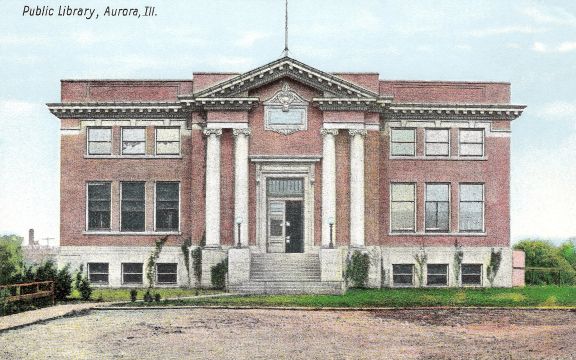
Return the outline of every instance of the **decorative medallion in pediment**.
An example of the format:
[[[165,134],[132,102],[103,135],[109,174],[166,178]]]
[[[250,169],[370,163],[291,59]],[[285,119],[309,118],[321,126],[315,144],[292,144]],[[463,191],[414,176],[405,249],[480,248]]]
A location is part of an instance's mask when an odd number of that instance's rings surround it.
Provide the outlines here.
[[[264,107],[265,126],[265,130],[274,131],[286,135],[299,131],[307,130],[307,114],[308,102],[289,87],[287,83],[284,83],[281,90],[277,91],[271,98],[263,103]]]

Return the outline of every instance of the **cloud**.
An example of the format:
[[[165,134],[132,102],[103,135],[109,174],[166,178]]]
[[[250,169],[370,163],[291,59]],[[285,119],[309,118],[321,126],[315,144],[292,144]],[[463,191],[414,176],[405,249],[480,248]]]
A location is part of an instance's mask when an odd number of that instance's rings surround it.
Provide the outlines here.
[[[270,34],[262,32],[256,31],[248,31],[250,32],[245,32],[235,43],[236,46],[244,48],[248,48],[253,46],[257,41],[267,38],[271,35]]]
[[[547,29],[530,26],[509,26],[505,27],[496,27],[480,29],[470,32],[470,35],[477,37],[485,37],[498,35],[513,34],[530,34],[541,33],[547,31]]]
[[[0,45],[36,45],[45,44],[50,42],[50,38],[42,35],[28,35],[10,34],[5,35],[0,35]]]
[[[537,113],[537,115],[543,118],[548,119],[566,119],[573,120],[576,116],[576,102],[559,101],[555,101],[543,105]]]
[[[542,53],[564,53],[574,51],[576,50],[576,42],[563,42],[557,45],[553,45],[553,46],[545,44],[541,42],[534,42],[534,43],[531,49],[534,51]]]
[[[530,18],[534,21],[538,23],[556,25],[567,26],[571,26],[576,27],[576,16],[562,8],[558,7],[549,7],[545,8],[541,7],[536,7],[527,7],[521,10],[521,14],[522,13]]]
[[[573,218],[576,213],[576,191],[574,191],[574,178],[576,178],[576,168],[573,155],[576,151],[576,133],[565,140],[556,144],[551,148],[541,148],[535,146],[521,153],[512,164],[512,233],[515,240],[528,237],[543,237],[560,239],[576,236],[576,223]]]

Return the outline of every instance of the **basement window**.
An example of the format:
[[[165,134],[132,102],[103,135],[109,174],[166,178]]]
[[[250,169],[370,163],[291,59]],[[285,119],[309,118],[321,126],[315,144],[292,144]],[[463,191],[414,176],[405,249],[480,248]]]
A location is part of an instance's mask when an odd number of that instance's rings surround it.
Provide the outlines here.
[[[414,264],[393,264],[393,286],[413,286],[414,282]]]
[[[90,283],[97,285],[107,285],[109,281],[109,263],[88,263],[88,275]]]
[[[461,285],[482,285],[482,264],[461,264]]]
[[[122,284],[137,284],[141,285],[143,282],[143,263],[122,263]]]
[[[156,282],[159,284],[177,284],[177,263],[158,263],[156,267]]]
[[[427,285],[438,286],[444,286],[448,285],[448,264],[427,264]]]

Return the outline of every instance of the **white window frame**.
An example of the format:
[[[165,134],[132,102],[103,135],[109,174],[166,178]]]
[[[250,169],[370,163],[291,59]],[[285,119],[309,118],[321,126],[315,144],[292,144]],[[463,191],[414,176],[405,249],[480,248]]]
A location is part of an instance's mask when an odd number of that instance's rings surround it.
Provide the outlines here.
[[[389,204],[389,211],[390,233],[397,234],[415,233],[417,230],[417,206],[418,208],[417,199],[417,183],[413,182],[390,182],[389,195],[390,199]],[[413,229],[393,229],[392,220],[392,215],[393,211],[392,210],[393,198],[392,193],[393,195],[393,185],[412,185],[414,194],[414,214]],[[397,201],[400,202],[407,202],[405,201]]]
[[[139,233],[147,231],[146,230],[146,182],[142,181],[121,181],[120,184],[120,191],[119,196],[120,200],[119,213],[119,220],[120,232],[125,233],[135,232]],[[122,225],[122,213],[123,193],[122,188],[125,183],[139,183],[143,184],[144,188],[144,225],[143,230],[123,230]]]
[[[181,127],[177,126],[158,126],[160,127],[155,127],[154,132],[154,152],[155,156],[161,156],[159,157],[166,156],[166,157],[173,156],[180,156],[182,152],[182,138],[181,140],[182,134]],[[178,153],[172,153],[168,154],[158,153],[158,130],[160,130],[161,129],[177,129],[178,131]],[[170,141],[173,142],[177,142],[175,141]]]
[[[392,157],[416,157],[418,139],[417,130],[416,128],[391,128],[390,131],[390,145],[389,150],[391,158]],[[412,142],[403,142],[393,141],[393,135],[394,131],[412,131],[414,135],[414,141]],[[412,144],[412,154],[394,154],[393,150],[393,146],[395,143],[406,144]]]
[[[485,233],[486,231],[485,223],[486,199],[486,188],[485,183],[476,183],[459,183],[458,194],[459,199],[458,200],[458,232],[463,233]],[[460,220],[461,212],[460,210],[462,201],[461,199],[462,189],[462,185],[482,185],[482,196],[483,194],[482,203],[482,230],[460,230]],[[465,202],[471,202],[470,200]],[[473,201],[476,202],[478,201]]]
[[[90,127],[86,127],[86,154],[92,156],[108,156],[112,155],[113,149],[113,128],[109,126],[88,126]],[[109,130],[110,134],[110,140],[108,141],[90,141],[90,131],[94,129],[105,129]],[[90,144],[91,142],[100,143],[109,143],[110,145],[110,152],[108,153],[91,153],[90,150]]]
[[[425,156],[430,157],[440,157],[445,158],[450,157],[451,153],[451,129],[449,128],[425,128],[424,145],[424,150]],[[429,141],[428,140],[428,132],[431,131],[448,131],[447,142]],[[428,154],[428,144],[446,144],[447,146],[447,152],[448,153],[439,155],[437,154]]]
[[[86,181],[85,194],[85,231],[90,232],[106,231],[110,231],[112,226],[112,183],[108,181]],[[90,229],[89,224],[89,185],[102,185],[104,184],[110,184],[110,198],[109,202],[110,204],[109,208],[110,216],[110,223],[108,228],[104,228]]]
[[[414,287],[415,285],[415,269],[414,264],[408,263],[400,263],[396,264],[392,264],[392,270],[391,283],[393,287]],[[397,275],[411,275],[411,284],[396,283],[393,277]],[[395,265],[411,266],[412,272],[411,270],[411,274],[405,273],[397,273],[393,270]]]
[[[172,263],[168,263],[164,262],[162,263],[156,263],[155,274],[155,283],[159,285],[177,285],[178,283],[178,263],[174,262]],[[159,276],[158,265],[164,265],[166,264],[171,265],[175,265],[177,270],[173,273],[161,273],[163,274],[175,275],[175,281],[173,282],[160,282],[159,280]]]
[[[428,263],[430,264],[426,264],[426,286],[433,287],[446,287],[450,285],[450,268],[449,264],[443,263]],[[434,276],[445,275],[446,279],[446,283],[444,284],[429,284],[429,279],[427,278],[431,275]],[[445,274],[435,273],[430,273],[428,269],[432,264],[432,266],[436,265],[440,265],[445,266],[446,270]]]
[[[486,139],[485,134],[485,130],[481,128],[459,128],[459,135],[458,152],[458,156],[461,157],[472,158],[476,157],[477,158],[484,157],[485,155],[485,141]],[[475,155],[477,154],[472,155],[462,154],[462,144],[481,144],[482,146],[482,153],[479,155]],[[481,143],[475,142],[463,142],[462,139],[462,132],[466,132],[467,131],[481,132],[482,136],[481,135],[482,141]]]
[[[451,217],[452,213],[451,208],[451,184],[444,182],[432,183],[434,182],[425,183],[424,195],[425,199],[424,200],[424,232],[429,233],[447,233],[451,232]],[[427,190],[429,185],[448,185],[448,201],[447,199],[448,206],[448,225],[446,230],[435,229],[431,228],[427,228],[426,223],[426,206],[428,202],[428,194]],[[429,201],[438,203],[439,201]],[[441,201],[444,202],[446,201]]]
[[[121,263],[121,281],[122,285],[143,285],[144,283],[144,265],[143,263],[133,262],[125,262],[127,263]],[[125,273],[124,268],[124,264],[138,264],[142,265],[142,272],[140,273]],[[142,276],[142,281],[140,282],[126,282],[124,278],[125,274],[138,274]]]
[[[107,285],[109,284],[110,270],[110,264],[107,262],[88,262],[87,265],[88,278],[91,284],[96,285]],[[91,271],[91,266],[89,266],[93,264],[106,264],[109,270],[105,273],[101,272],[95,272]],[[97,275],[104,275],[104,273],[107,277],[107,280],[104,282],[96,282],[92,281],[91,276],[92,274]]]
[[[154,184],[154,202],[153,217],[153,221],[154,231],[156,232],[161,231],[159,232],[179,233],[181,232],[182,220],[181,214],[182,200],[181,181],[155,181]],[[158,230],[156,224],[157,213],[156,209],[157,201],[157,183],[177,183],[178,185],[178,230]]]

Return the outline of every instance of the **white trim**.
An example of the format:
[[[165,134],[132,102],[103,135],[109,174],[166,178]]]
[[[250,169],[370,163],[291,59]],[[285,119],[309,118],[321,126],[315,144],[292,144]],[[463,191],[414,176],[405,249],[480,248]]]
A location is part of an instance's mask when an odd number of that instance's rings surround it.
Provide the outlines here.
[[[171,235],[182,235],[181,231],[149,231],[139,232],[117,231],[101,231],[103,230],[93,231],[88,230],[81,233],[84,235],[107,235],[111,236],[128,235],[148,236]]]
[[[206,124],[206,128],[221,129],[227,129],[229,128],[234,129],[243,128],[247,128],[249,127],[248,122],[207,122]]]
[[[323,122],[323,127],[327,129],[352,129],[359,130],[366,129],[366,127],[364,123],[354,122]]]
[[[264,162],[280,162],[287,163],[285,162],[296,163],[303,163],[318,162],[322,159],[322,155],[250,155],[249,157],[250,161],[257,163]]]
[[[60,131],[62,136],[75,135],[80,135],[81,132],[81,128],[61,128]]]

